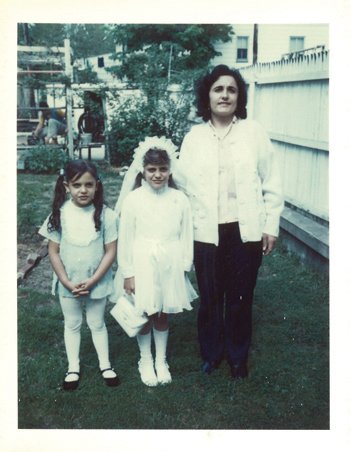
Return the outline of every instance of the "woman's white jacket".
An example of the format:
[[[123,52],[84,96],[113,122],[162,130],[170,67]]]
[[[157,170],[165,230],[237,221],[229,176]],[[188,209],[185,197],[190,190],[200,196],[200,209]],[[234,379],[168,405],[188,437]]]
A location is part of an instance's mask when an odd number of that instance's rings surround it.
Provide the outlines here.
[[[270,139],[260,124],[252,120],[239,120],[233,127],[230,133],[230,146],[235,176],[239,225],[242,242],[260,241],[263,233],[278,236],[280,215],[283,208],[283,202],[279,166]],[[183,191],[188,195],[192,207],[194,227],[194,240],[218,245],[218,139],[213,130],[207,122],[193,127],[185,137],[181,148],[178,166],[173,173],[174,180]]]

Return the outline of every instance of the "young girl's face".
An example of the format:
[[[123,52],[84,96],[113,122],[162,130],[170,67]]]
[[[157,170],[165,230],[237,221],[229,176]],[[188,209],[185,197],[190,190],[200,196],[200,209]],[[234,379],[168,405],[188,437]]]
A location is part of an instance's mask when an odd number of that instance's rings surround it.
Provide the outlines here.
[[[144,167],[144,176],[146,180],[151,187],[155,189],[159,189],[164,187],[168,182],[170,175],[170,166],[166,164],[149,164]]]
[[[81,177],[64,183],[65,189],[66,187],[66,192],[71,194],[72,200],[74,205],[78,207],[85,207],[90,206],[93,202],[98,182],[90,172],[85,172]]]

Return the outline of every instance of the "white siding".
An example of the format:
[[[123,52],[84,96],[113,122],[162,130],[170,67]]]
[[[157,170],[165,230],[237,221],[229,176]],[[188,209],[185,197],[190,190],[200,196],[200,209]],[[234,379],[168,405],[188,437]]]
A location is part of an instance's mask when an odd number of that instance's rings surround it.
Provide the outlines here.
[[[93,71],[97,73],[97,75],[103,82],[108,83],[116,82],[116,78],[112,76],[112,74],[107,72],[104,68],[118,65],[118,62],[111,59],[110,56],[113,54],[105,54],[92,57],[84,59],[84,63],[81,64],[81,67],[85,68],[90,67]],[[100,68],[98,66],[98,58],[100,58],[103,57],[104,61],[104,67]]]
[[[232,42],[226,43],[219,43],[215,45],[215,49],[221,52],[222,56],[214,58],[211,62],[211,64],[216,65],[221,64],[225,64],[230,67],[238,68],[252,64],[253,56],[253,36],[254,24],[242,24],[236,25],[232,24],[235,35],[232,36]],[[248,63],[237,63],[237,37],[248,37]]]
[[[306,49],[320,45],[325,45],[327,50],[329,47],[329,36],[328,25],[324,24],[288,24],[284,25],[268,24],[270,25],[264,24],[258,26],[258,63],[270,62],[280,60],[283,54],[290,52],[290,37],[304,37],[304,48]]]
[[[305,38],[304,45],[304,49],[324,45],[327,51],[329,48],[329,28],[328,24],[258,24],[258,57],[257,62],[261,63],[268,62],[277,61],[281,59],[282,55],[290,52],[290,36],[300,36]],[[216,50],[222,52],[222,56],[214,58],[211,62],[214,65],[221,64],[225,64],[231,67],[240,68],[246,66],[251,65],[253,61],[253,43],[254,25],[236,24],[231,24],[235,33],[230,43],[219,43],[215,45]],[[237,62],[236,53],[237,46],[236,41],[239,36],[249,36],[248,63],[241,63]]]

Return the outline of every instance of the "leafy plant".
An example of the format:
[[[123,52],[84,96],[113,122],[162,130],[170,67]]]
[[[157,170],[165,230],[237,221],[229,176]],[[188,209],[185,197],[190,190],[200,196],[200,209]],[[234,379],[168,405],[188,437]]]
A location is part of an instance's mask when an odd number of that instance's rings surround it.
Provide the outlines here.
[[[35,147],[28,152],[26,156],[26,170],[30,172],[36,173],[40,173],[53,174],[57,173],[59,169],[65,167],[67,163],[71,160],[64,150],[48,146],[41,145]]]
[[[87,83],[96,84],[101,83],[101,81],[98,76],[97,73],[90,68],[85,68],[85,69],[77,71],[76,74],[76,78],[77,78],[76,82],[82,84]]]
[[[230,42],[234,33],[231,25],[225,24],[121,24],[113,26],[111,33],[116,42],[123,45],[123,51],[115,53],[115,59],[121,60],[122,57],[139,59],[142,65],[148,55],[153,55],[153,61],[148,61],[147,67],[143,66],[139,72],[134,71],[133,64],[119,65],[115,69],[130,79],[135,78],[137,82],[143,74],[148,72],[153,67],[157,67],[157,73],[162,76],[166,76],[170,67],[174,76],[184,70],[204,68],[208,66],[212,58],[222,54],[215,50],[214,43],[219,42]]]
[[[171,98],[170,93],[165,90],[157,94],[151,99],[134,97],[129,99],[120,106],[110,120],[110,129],[109,140],[111,164],[118,166],[129,165],[132,161],[134,149],[137,147],[139,142],[143,140],[148,136],[165,136],[171,139],[176,145],[180,145],[188,127],[188,117],[191,105],[188,99],[189,94],[185,93],[181,93],[178,101]]]
[[[25,233],[29,232],[33,227],[37,226],[39,215],[39,205],[37,201],[37,197],[35,193],[27,191],[23,189],[18,191],[17,196],[17,228],[18,234]]]

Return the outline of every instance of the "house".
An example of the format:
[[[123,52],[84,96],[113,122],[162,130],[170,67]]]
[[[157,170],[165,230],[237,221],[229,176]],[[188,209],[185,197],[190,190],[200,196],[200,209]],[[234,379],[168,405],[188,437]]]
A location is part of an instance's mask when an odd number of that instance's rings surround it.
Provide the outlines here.
[[[324,46],[324,50],[329,50],[329,24],[232,24],[235,34],[232,38],[232,42],[215,44],[216,50],[220,51],[223,55],[212,59],[212,65],[225,64],[231,67],[239,68],[251,65],[255,63],[266,63],[280,60],[287,57],[292,53],[298,53],[304,50],[311,53],[314,52],[316,47]],[[257,34],[257,60],[254,62],[254,42],[255,26]]]
[[[115,66],[121,63],[117,61],[113,60],[110,58],[112,54],[110,53],[82,59],[77,62],[78,72],[83,69],[90,68],[95,72],[101,81],[108,84],[112,83],[113,84],[119,83],[114,75],[106,71],[105,68]],[[122,51],[122,46],[116,44],[116,52]]]
[[[281,60],[283,58],[288,58],[290,54],[303,51],[313,53],[317,47],[322,48],[324,45],[324,50],[329,50],[329,24],[231,24],[235,33],[231,42],[225,43],[216,43],[215,49],[223,54],[215,58],[210,62],[214,65],[221,64],[225,64],[231,67],[239,68],[252,65],[254,62],[254,36],[256,27],[257,39],[257,63],[264,63]],[[107,83],[116,83],[116,78],[104,69],[113,66],[119,63],[109,58],[112,54],[106,54],[93,57],[87,58],[80,62],[81,69],[88,67],[95,71],[100,79]],[[121,51],[123,46],[117,45],[116,51]]]

